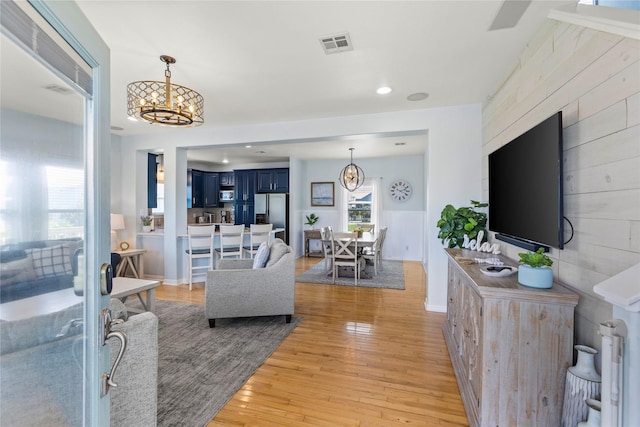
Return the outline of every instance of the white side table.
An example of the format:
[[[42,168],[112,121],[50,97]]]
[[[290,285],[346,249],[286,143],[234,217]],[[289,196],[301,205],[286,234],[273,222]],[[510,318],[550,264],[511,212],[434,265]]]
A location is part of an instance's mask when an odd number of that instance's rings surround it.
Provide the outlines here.
[[[139,249],[131,248],[124,251],[112,251],[115,253],[119,254],[122,258],[116,270],[115,275],[117,277],[124,277],[129,269],[136,279],[142,279],[144,276],[144,271],[143,254],[147,251],[144,249]]]

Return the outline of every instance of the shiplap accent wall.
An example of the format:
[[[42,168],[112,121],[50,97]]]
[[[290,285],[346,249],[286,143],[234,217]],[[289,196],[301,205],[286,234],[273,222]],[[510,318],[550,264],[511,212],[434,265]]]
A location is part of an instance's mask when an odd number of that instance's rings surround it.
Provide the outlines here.
[[[600,339],[596,332],[598,323],[612,318],[612,307],[593,292],[592,288],[601,281],[640,262],[640,41],[558,21],[548,20],[531,40],[521,55],[517,64],[483,110],[483,195],[488,201],[488,154],[558,111],[563,111],[564,161],[564,214],[574,224],[575,236],[563,251],[552,249],[554,275],[557,280],[575,289],[581,297],[576,312],[576,342],[600,348]],[[522,249],[499,242],[508,257],[515,259]],[[565,221],[565,237],[569,238],[569,228]]]

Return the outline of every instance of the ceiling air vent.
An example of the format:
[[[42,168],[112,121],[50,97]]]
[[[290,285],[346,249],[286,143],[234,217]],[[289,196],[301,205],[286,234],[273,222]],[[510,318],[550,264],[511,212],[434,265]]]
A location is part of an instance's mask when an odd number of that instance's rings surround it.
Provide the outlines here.
[[[347,32],[339,34],[331,35],[320,38],[320,42],[326,54],[330,54],[354,50],[348,33]]]

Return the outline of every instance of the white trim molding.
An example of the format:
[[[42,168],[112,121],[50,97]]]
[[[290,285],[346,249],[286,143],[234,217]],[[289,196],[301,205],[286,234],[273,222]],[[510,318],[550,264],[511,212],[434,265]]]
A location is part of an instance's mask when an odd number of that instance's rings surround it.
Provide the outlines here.
[[[437,312],[446,313],[447,311],[447,306],[429,304],[428,299],[425,299],[425,304],[424,302],[425,309],[426,311],[433,312]]]
[[[632,10],[609,7],[578,4],[576,9],[572,8],[560,8],[550,11],[548,18],[551,19],[564,22],[618,35],[629,38],[640,40],[640,12]]]

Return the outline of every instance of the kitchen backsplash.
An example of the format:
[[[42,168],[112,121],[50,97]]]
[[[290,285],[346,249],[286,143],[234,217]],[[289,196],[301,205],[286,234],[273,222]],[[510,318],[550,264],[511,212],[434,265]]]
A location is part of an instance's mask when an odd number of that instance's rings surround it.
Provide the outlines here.
[[[214,213],[214,218],[212,222],[218,223],[222,222],[221,219],[221,212],[226,211],[228,216],[227,221],[233,223],[234,217],[234,206],[231,202],[224,205],[224,208],[191,208],[187,209],[187,224],[189,225],[198,223],[198,217],[206,217],[205,221],[208,222],[208,217],[207,213]]]

